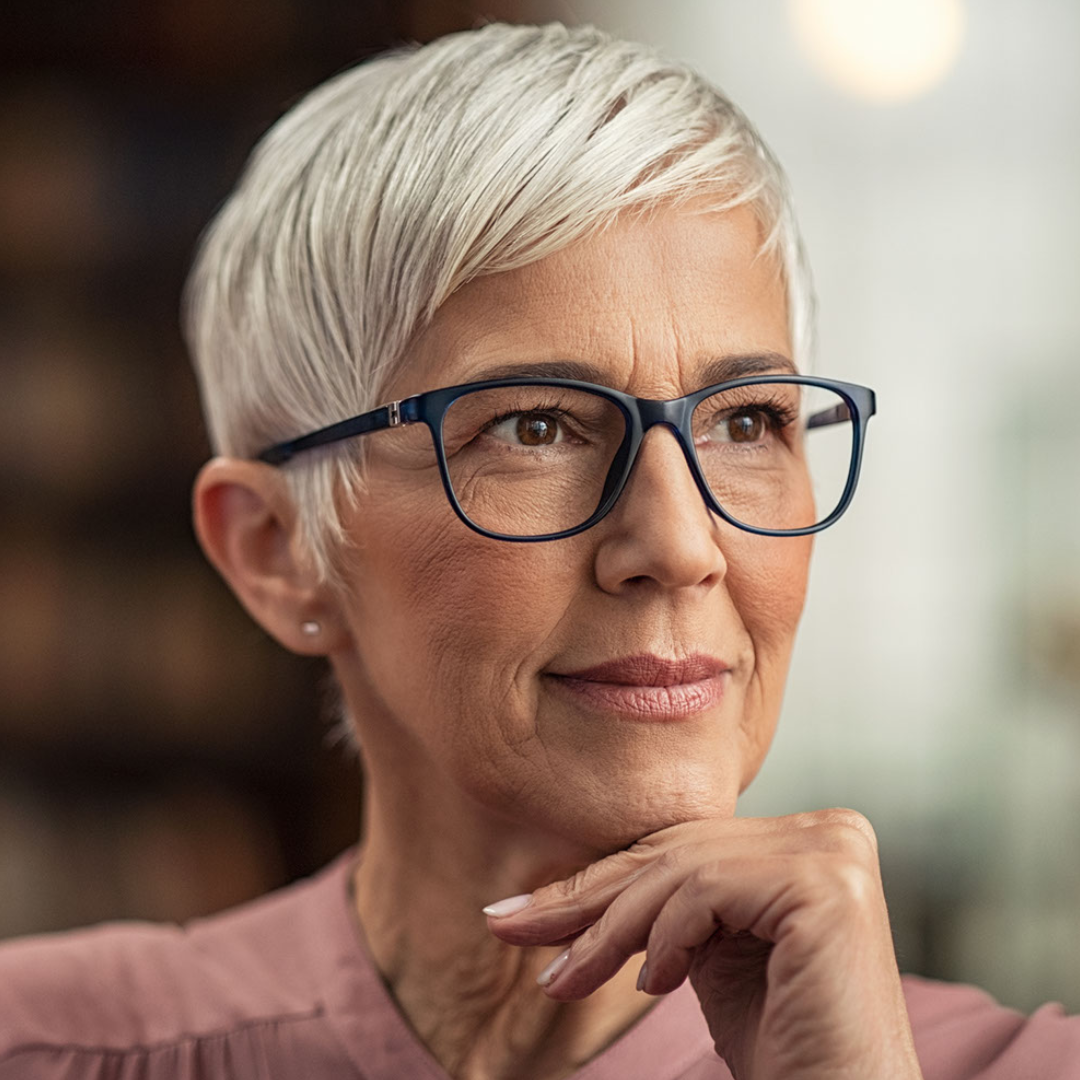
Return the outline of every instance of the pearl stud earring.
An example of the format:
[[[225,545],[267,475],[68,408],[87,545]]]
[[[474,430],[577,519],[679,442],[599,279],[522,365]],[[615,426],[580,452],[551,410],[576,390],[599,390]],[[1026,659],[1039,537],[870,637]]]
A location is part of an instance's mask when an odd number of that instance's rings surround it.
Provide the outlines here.
[[[321,627],[317,621],[311,620],[302,622],[301,627],[301,632],[308,636],[314,636],[320,633]]]

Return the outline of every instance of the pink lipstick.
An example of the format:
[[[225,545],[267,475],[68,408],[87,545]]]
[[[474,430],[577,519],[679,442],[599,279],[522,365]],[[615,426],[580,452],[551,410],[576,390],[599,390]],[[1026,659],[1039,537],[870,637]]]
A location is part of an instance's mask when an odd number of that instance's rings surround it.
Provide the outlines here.
[[[722,699],[730,666],[722,661],[704,654],[696,654],[681,660],[671,660],[650,654],[640,654],[565,673],[548,673],[554,685],[583,705],[608,713],[614,712],[630,719],[658,722],[676,721],[702,712],[719,704]]]

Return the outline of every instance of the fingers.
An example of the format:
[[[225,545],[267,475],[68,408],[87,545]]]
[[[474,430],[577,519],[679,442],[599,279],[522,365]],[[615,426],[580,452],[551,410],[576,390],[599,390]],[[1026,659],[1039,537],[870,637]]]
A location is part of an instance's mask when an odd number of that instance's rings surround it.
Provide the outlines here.
[[[595,922],[622,891],[648,869],[659,862],[674,868],[681,850],[696,843],[707,842],[715,852],[721,842],[724,849],[734,853],[741,845],[756,845],[763,834],[775,830],[778,819],[716,819],[688,822],[669,827],[642,839],[629,848],[602,859],[569,878],[544,886],[533,893],[528,904],[522,907],[519,896],[484,908],[490,931],[504,941],[518,945],[545,945],[573,939]],[[504,903],[508,906],[505,915],[497,911]]]
[[[568,958],[553,981],[545,987],[549,995],[559,1000],[575,1000],[585,997],[609,979],[635,954],[645,949],[653,926],[683,879],[670,858],[660,860],[634,879],[610,904],[599,919],[581,934],[571,947]],[[683,851],[680,856],[690,858],[699,853]],[[715,930],[715,925],[710,925],[709,934]]]
[[[537,890],[526,905],[503,917],[489,915],[488,928],[503,941],[519,945],[570,945],[569,954],[545,989],[551,997],[568,1001],[586,996],[611,977],[635,954],[647,949],[648,969],[644,990],[656,994],[671,992],[687,977],[696,953],[719,931],[728,937],[753,928],[757,947],[777,940],[783,920],[802,904],[835,908],[838,896],[857,905],[870,901],[847,886],[856,881],[864,893],[876,889],[876,842],[868,821],[851,810],[829,810],[777,819],[705,821],[671,827],[592,865],[573,877]]]
[[[694,845],[679,852],[681,865],[673,869],[669,860],[662,860],[626,888],[594,925],[582,933],[572,947],[556,978],[545,988],[550,996],[562,1001],[584,998],[613,976],[635,954],[647,949],[647,974],[640,988],[651,994],[669,993],[687,977],[695,951],[719,933],[734,936],[761,922],[780,882],[774,866],[750,865],[740,858],[717,863],[706,845]]]
[[[649,861],[641,855],[628,852],[619,852],[590,866],[569,878],[538,889],[532,895],[529,903],[503,916],[494,913],[499,904],[485,908],[491,933],[509,943],[519,945],[550,945],[572,940],[596,921],[627,886],[648,869]]]
[[[745,940],[746,946],[756,951],[770,948],[777,935],[777,927],[770,911],[782,898],[783,890],[777,890],[776,866],[749,865],[744,861],[734,860],[723,864],[710,864],[689,877],[673,893],[652,925],[647,942],[647,978],[640,988],[653,995],[667,994],[680,986],[690,972],[695,955],[711,939],[725,938],[734,943]]]
[[[818,815],[809,814],[777,819],[714,819],[689,822],[669,827],[642,839],[628,849],[606,857],[569,878],[536,890],[524,907],[519,896],[487,907],[489,930],[500,939],[515,945],[548,945],[575,938],[600,918],[617,896],[650,867],[660,865],[678,876],[694,868],[687,852],[703,843],[702,857],[732,857],[776,850],[778,845],[793,850],[804,840],[792,841],[791,836],[804,833],[809,837]],[[497,910],[504,904],[508,905],[505,914]]]

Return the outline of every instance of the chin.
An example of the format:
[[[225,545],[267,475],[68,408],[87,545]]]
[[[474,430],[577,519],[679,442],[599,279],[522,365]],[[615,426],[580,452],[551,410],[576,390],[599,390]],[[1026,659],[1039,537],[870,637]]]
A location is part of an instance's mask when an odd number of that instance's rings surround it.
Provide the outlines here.
[[[596,852],[609,853],[629,847],[649,835],[679,824],[702,819],[734,816],[737,793],[731,784],[681,785],[659,782],[647,783],[619,781],[615,779],[603,789],[576,799],[568,799],[559,808],[558,820],[550,822],[556,832],[567,841]]]

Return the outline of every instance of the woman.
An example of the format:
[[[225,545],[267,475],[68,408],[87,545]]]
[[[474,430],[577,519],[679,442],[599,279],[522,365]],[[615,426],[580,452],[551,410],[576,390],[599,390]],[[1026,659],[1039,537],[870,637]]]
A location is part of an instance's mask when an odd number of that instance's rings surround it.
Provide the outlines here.
[[[9,945],[0,952],[0,1077],[744,1078],[1080,1077],[1080,1024],[1050,1007],[1025,1020],[975,991],[899,978],[870,824],[850,810],[768,819],[735,818],[736,799],[758,771],[774,732],[815,534],[838,518],[852,496],[873,392],[806,374],[810,299],[780,169],[740,113],[691,71],[593,31],[493,25],[365,64],[314,91],[269,133],[205,240],[189,287],[189,332],[216,456],[194,485],[195,526],[206,553],[254,618],[289,650],[329,657],[354,726],[366,773],[363,843],[314,879],[189,927],[117,926]]]

